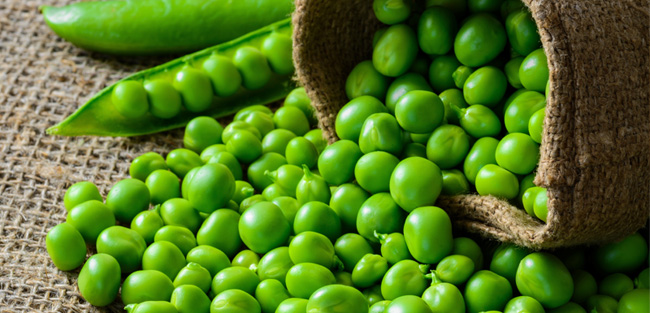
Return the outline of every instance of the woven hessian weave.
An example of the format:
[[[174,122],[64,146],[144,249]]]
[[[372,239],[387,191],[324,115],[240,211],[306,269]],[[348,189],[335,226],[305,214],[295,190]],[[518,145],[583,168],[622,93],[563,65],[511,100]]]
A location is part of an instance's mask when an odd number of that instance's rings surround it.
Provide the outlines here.
[[[535,184],[548,189],[548,224],[541,223],[507,202],[490,196],[466,195],[440,198],[436,204],[447,210],[457,226],[485,236],[537,249],[600,243],[617,240],[637,230],[647,222],[650,212],[650,104],[649,21],[647,1],[568,1],[524,0],[537,24],[548,60],[550,75],[550,94],[547,100],[545,124]],[[337,112],[347,101],[344,88],[347,75],[358,62],[372,58],[371,41],[375,30],[382,26],[374,19],[371,0],[339,1],[297,0],[294,18],[294,56],[298,79],[305,87],[318,113],[321,126],[330,143],[337,140],[334,123]]]

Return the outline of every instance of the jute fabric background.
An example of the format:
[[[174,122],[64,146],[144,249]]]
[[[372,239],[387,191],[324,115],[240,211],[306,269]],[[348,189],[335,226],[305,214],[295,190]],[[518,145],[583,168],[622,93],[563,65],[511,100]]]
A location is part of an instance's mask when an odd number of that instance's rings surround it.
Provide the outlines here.
[[[0,0],[0,312],[120,312],[122,306],[118,304],[100,310],[86,303],[77,292],[76,281],[78,271],[68,273],[60,271],[53,266],[45,248],[45,237],[48,230],[65,220],[66,212],[61,202],[66,188],[77,181],[88,180],[94,182],[104,197],[115,182],[128,176],[128,166],[133,158],[147,151],[165,153],[182,145],[182,131],[178,130],[155,135],[136,138],[79,137],[71,138],[46,135],[45,129],[60,121],[102,88],[133,72],[165,62],[172,58],[118,58],[85,52],[60,39],[46,26],[38,10],[41,5],[61,5],[75,1]]]

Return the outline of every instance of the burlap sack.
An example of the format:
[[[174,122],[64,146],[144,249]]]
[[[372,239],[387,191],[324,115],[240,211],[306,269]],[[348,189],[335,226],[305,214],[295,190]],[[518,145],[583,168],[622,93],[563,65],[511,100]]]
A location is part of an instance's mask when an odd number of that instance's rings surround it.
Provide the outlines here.
[[[524,0],[537,23],[550,68],[551,91],[547,103],[541,157],[535,183],[548,189],[548,223],[544,224],[533,219],[523,211],[499,199],[474,195],[441,197],[437,204],[448,211],[458,226],[496,239],[534,248],[549,248],[582,244],[595,244],[618,239],[639,229],[648,221],[650,201],[650,125],[649,33],[648,1],[642,0],[609,1],[599,0],[577,1]],[[304,85],[318,112],[321,125],[330,142],[337,140],[334,128],[336,113],[347,101],[344,86],[347,75],[358,62],[371,58],[371,42],[374,32],[380,25],[373,15],[371,0],[338,1],[312,0],[296,0],[297,8],[294,17],[294,56],[299,81]]]

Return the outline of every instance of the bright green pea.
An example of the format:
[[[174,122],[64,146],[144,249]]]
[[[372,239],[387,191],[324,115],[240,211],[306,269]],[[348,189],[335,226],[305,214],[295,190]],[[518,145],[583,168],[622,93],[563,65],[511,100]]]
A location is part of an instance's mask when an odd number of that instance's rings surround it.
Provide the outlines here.
[[[509,42],[513,50],[517,52],[518,54],[526,56],[541,46],[540,37],[537,30],[537,26],[530,13],[528,10],[520,10],[510,13],[507,17],[505,23],[505,27]]]
[[[166,164],[169,169],[180,178],[183,179],[188,172],[192,169],[199,166],[204,165],[199,155],[193,151],[186,149],[174,149],[167,155],[166,160]]]
[[[497,274],[506,278],[513,285],[515,285],[515,281],[517,269],[521,260],[532,252],[528,249],[511,244],[501,244],[494,252],[489,266],[489,270]]]
[[[391,154],[383,151],[375,151],[364,155],[357,161],[354,172],[357,182],[362,188],[371,193],[388,192],[389,190],[389,183],[392,172],[399,162],[398,158]]]
[[[371,60],[367,60],[361,62],[354,67],[346,79],[345,91],[349,100],[362,96],[371,96],[378,99],[382,99],[385,97],[388,86],[388,78],[379,73],[374,67]]]
[[[422,263],[433,264],[437,263],[451,252],[453,245],[453,239],[451,231],[451,221],[446,212],[439,208],[434,206],[423,206],[415,209],[408,215],[404,223],[404,237],[409,251],[416,261]]]
[[[329,185],[339,185],[348,182],[354,178],[354,171],[355,165],[361,156],[363,155],[359,147],[355,142],[348,140],[340,140],[324,148],[318,159],[318,168],[321,175]]]
[[[503,137],[497,146],[495,153],[495,158],[498,165],[516,174],[526,175],[532,172],[538,163],[539,157],[539,146],[529,135],[520,133],[512,133]]]
[[[80,204],[90,200],[96,200],[101,202],[103,200],[96,185],[91,182],[87,181],[82,181],[74,184],[67,189],[64,196],[64,208],[68,211]]]
[[[387,112],[386,106],[376,98],[371,96],[361,96],[351,100],[340,109],[335,122],[335,129],[338,137],[343,140],[350,140],[356,142],[358,142],[364,121],[371,115],[375,113]]]
[[[242,167],[237,158],[231,153],[227,151],[223,151],[221,152],[217,152],[205,163],[210,164],[215,163],[225,165],[229,169],[233,176],[237,180],[241,180],[243,177],[243,172]]]
[[[231,266],[230,261],[225,253],[218,249],[214,247],[206,245],[199,245],[191,250],[187,253],[186,260],[188,263],[191,262],[197,263],[209,271],[210,277],[214,277],[217,273],[223,269]]]
[[[404,130],[415,133],[427,133],[431,132],[443,122],[444,114],[444,105],[438,96],[429,91],[415,90],[406,93],[400,98],[395,107],[395,116],[398,123]]]
[[[307,299],[297,298],[290,298],[281,302],[277,309],[276,308],[276,313],[306,313],[306,308],[308,301]]]
[[[287,145],[285,152],[285,156],[288,163],[299,166],[305,165],[309,168],[313,168],[317,164],[318,156],[318,152],[316,148],[312,142],[308,140],[303,137],[297,137],[292,139],[291,139]]]
[[[302,164],[304,174],[296,188],[296,198],[301,206],[312,201],[316,201],[324,203],[329,203],[331,196],[331,191],[326,181],[320,176],[311,172],[306,164]]]
[[[299,167],[295,165],[291,164],[285,164],[278,167],[276,171],[265,172],[265,176],[266,176],[275,184],[282,189],[287,192],[289,196],[295,197],[296,189],[298,185],[304,174],[303,170]]]
[[[144,252],[142,259],[142,270],[155,270],[163,273],[168,276],[170,280],[174,279],[182,268],[187,264],[183,252],[175,245],[167,241],[160,241],[152,243]]]
[[[77,205],[68,212],[66,219],[67,224],[75,228],[82,236],[86,243],[93,244],[96,242],[97,238],[102,231],[107,228],[115,225],[116,221],[113,213],[110,208],[100,201],[96,200],[90,200]]]
[[[465,313],[465,305],[463,297],[459,289],[454,285],[447,283],[438,283],[434,282],[430,287],[426,289],[422,295],[422,298],[433,312],[460,313]]]
[[[386,95],[385,104],[386,102],[386,107],[390,113],[394,113],[396,105],[402,96],[411,91],[419,90],[432,92],[431,88],[424,77],[422,75],[415,73],[408,73],[396,78],[389,86]],[[387,112],[385,110],[381,112]]]
[[[299,233],[293,238],[289,244],[289,255],[293,264],[306,263],[315,263],[331,269],[339,261],[337,257],[336,259],[334,246],[328,237],[319,233],[311,231],[304,231]]]
[[[207,163],[211,157],[220,152],[227,152],[225,144],[219,143],[221,144],[215,144],[207,147],[200,153],[200,157],[203,163]]]
[[[457,68],[456,68],[452,74],[452,77],[456,88],[461,88],[462,90],[464,86],[469,77],[471,76],[474,71],[472,68],[462,65]]]
[[[242,82],[242,78],[237,68],[231,60],[224,56],[212,55],[203,63],[202,68],[205,73],[209,76],[213,92],[220,97],[227,97],[233,95],[240,89]]]
[[[466,19],[460,28],[456,36],[454,44],[454,51],[458,61],[464,65],[471,67],[477,67],[482,66],[489,62],[498,56],[504,48],[506,43],[506,33],[502,24],[495,18],[491,15],[482,13],[472,15]]]
[[[309,312],[336,313],[343,312],[368,313],[368,302],[361,292],[353,287],[336,284],[334,285],[325,286],[315,291],[309,298],[306,309]]]
[[[259,105],[251,105],[243,108],[238,111],[237,112],[233,118],[233,121],[241,121],[245,122],[245,121],[249,114],[253,113],[254,112],[262,113],[272,118],[273,114],[272,110],[267,106],[258,104]],[[253,125],[248,124],[251,126]]]
[[[374,236],[378,238],[381,245],[381,255],[391,264],[395,264],[400,261],[413,258],[409,251],[403,234],[398,232],[388,234],[380,234],[378,233]]]
[[[514,174],[503,168],[497,165],[491,164],[486,164],[478,171],[475,182],[476,191],[481,195],[490,195],[501,198],[512,199],[518,195],[519,189],[519,183],[517,178]]]
[[[426,157],[426,148],[424,144],[418,143],[410,143],[405,146],[405,147],[402,153],[402,158],[415,157],[427,158]],[[428,135],[427,138],[428,140]]]
[[[259,130],[254,126],[248,123],[243,121],[239,121],[235,120],[226,126],[222,134],[222,142],[227,143],[234,134],[242,130],[247,131],[254,135],[257,139],[262,140],[262,136]]]
[[[333,284],[337,281],[333,273],[328,269],[322,265],[311,263],[301,263],[292,266],[286,276],[286,286],[291,296],[300,298],[307,299],[317,290],[322,287]]]
[[[465,283],[474,272],[475,268],[473,261],[469,257],[462,255],[449,255],[444,258],[437,264],[435,273],[441,280],[458,286],[459,285]]]
[[[172,281],[164,273],[154,270],[142,270],[131,273],[124,281],[121,290],[121,295],[122,301],[125,305],[139,303],[147,301],[167,301],[169,300],[174,289]]]
[[[271,184],[266,187],[262,192],[262,194],[267,201],[271,201],[276,198],[290,196],[290,194],[284,189],[279,186],[275,184]]]
[[[528,129],[531,137],[536,143],[541,144],[543,131],[543,126],[545,115],[545,108],[543,108],[533,113],[529,120]]]
[[[533,206],[533,210],[535,214],[536,217],[545,222],[547,222],[548,212],[547,204],[548,200],[547,191],[544,187],[543,189],[539,191],[535,197],[535,200]]]
[[[240,214],[244,212],[250,207],[258,202],[267,201],[265,197],[260,194],[256,194],[242,200],[240,204],[239,211],[238,211]]]
[[[469,192],[469,184],[466,178],[460,170],[442,170],[442,187],[441,194],[448,195],[454,195],[465,194]]]
[[[164,223],[158,212],[154,210],[149,210],[138,213],[131,222],[130,227],[133,230],[139,233],[143,238],[147,244],[151,244],[154,240],[154,236],[157,230],[164,226]]]
[[[429,69],[429,82],[433,88],[434,91],[439,92],[455,87],[455,83],[452,76],[453,72],[461,65],[456,58],[452,55],[444,55],[435,58],[432,62]]]
[[[168,170],[156,170],[147,177],[145,182],[150,194],[152,204],[160,204],[172,198],[179,198],[181,195],[180,180],[174,173]]]
[[[540,313],[545,313],[544,307],[535,299],[531,297],[527,296],[520,296],[511,299],[505,306],[504,313],[515,313],[519,312]]]
[[[534,211],[534,206],[537,195],[539,193],[544,190],[544,188],[535,186],[528,188],[523,194],[521,199],[524,210],[532,217],[536,217],[536,215]]]
[[[183,139],[184,147],[193,151],[199,153],[209,146],[221,143],[223,128],[216,119],[206,116],[200,116],[191,120],[186,126]]]
[[[296,135],[301,136],[307,133],[310,129],[310,125],[308,120],[303,111],[296,107],[286,106],[278,109],[275,113],[273,117],[273,121],[276,128],[281,129],[285,129],[290,131]]]
[[[425,158],[412,157],[400,161],[391,175],[389,186],[390,194],[396,203],[405,211],[409,212],[420,206],[431,205],[435,203],[442,189],[442,176],[439,166]]]
[[[407,24],[397,24],[389,27],[381,36],[373,49],[373,65],[378,72],[386,76],[395,77],[402,75],[410,68],[417,55],[418,50],[418,44],[415,32]]]
[[[248,293],[236,289],[234,290],[226,290],[218,294],[213,300],[210,307],[210,313],[261,313],[261,307],[255,298]]]
[[[504,69],[505,74],[509,84],[513,87],[518,89],[523,87],[520,80],[519,73],[519,69],[525,57],[516,57],[507,62]]]
[[[302,205],[297,212],[294,220],[293,229],[295,234],[299,234],[306,231],[313,231],[324,235],[330,239],[333,243],[341,234],[341,224],[340,219],[336,212],[323,202],[317,201],[311,201]]]
[[[260,281],[254,271],[246,267],[235,266],[226,268],[217,273],[212,281],[210,295],[218,295],[230,289],[236,289],[241,290],[251,295],[253,294]]]
[[[620,241],[607,244],[597,247],[594,252],[593,256],[597,269],[606,274],[619,272],[624,273],[639,270],[642,266],[648,255],[648,245],[646,239],[637,232],[627,237]]]
[[[359,210],[356,223],[358,233],[371,242],[379,242],[379,238],[375,237],[375,233],[392,233],[401,230],[405,216],[404,212],[393,199],[389,193],[382,192],[371,196],[365,201]]]
[[[442,102],[444,106],[445,116],[444,120],[448,121],[450,123],[458,125],[459,123],[458,117],[455,113],[457,109],[462,109],[467,107],[462,91],[458,89],[454,88],[449,89],[445,90],[439,94],[439,97]]]
[[[514,133],[516,132],[528,134],[529,132],[529,121],[532,115],[539,110],[545,108],[545,97],[541,94],[535,91],[525,91],[515,97],[505,110],[504,123],[509,133]]]
[[[364,290],[363,289],[363,294],[366,299],[367,299],[369,307],[376,303],[384,300],[382,295],[381,294],[381,284],[377,284],[373,286]],[[348,272],[344,272],[342,273],[346,273]]]
[[[176,74],[173,84],[174,88],[180,92],[183,104],[188,111],[193,112],[200,112],[209,108],[212,103],[213,93],[210,78],[206,73],[198,69],[186,66]]]
[[[625,274],[619,273],[615,273],[604,277],[598,285],[598,294],[610,296],[618,300],[625,294],[634,289],[634,284],[631,278]]]
[[[179,313],[209,313],[210,307],[210,300],[206,293],[198,287],[193,285],[181,285],[183,286],[176,287],[172,293],[170,301],[175,307]]]
[[[389,300],[382,300],[371,305],[368,312],[371,313],[385,313],[388,307],[388,305],[392,302]]]
[[[195,234],[203,221],[198,212],[187,200],[179,198],[166,200],[160,207],[160,215],[166,226],[167,225],[173,225],[185,227]]]
[[[252,163],[249,165],[247,172],[247,178],[251,183],[256,190],[261,191],[265,188],[273,183],[273,180],[265,175],[265,172],[269,171],[273,171],[277,170],[281,166],[287,164],[287,160],[280,154],[274,152],[270,152],[264,154]]]
[[[260,260],[257,267],[257,273],[261,281],[262,280],[272,279],[280,281],[284,286],[286,274],[294,264],[291,260],[288,247],[283,246],[274,249],[265,254]]]
[[[366,288],[371,286],[380,281],[388,269],[388,263],[386,259],[380,255],[374,254],[366,254],[357,263],[352,271],[352,281],[355,287],[362,288]]]
[[[343,264],[344,270],[351,272],[355,266],[364,255],[373,253],[373,249],[365,238],[355,233],[348,233],[339,237],[336,241],[334,245],[336,256],[339,257]]]
[[[186,228],[180,226],[166,225],[159,229],[156,233],[154,237],[154,242],[164,241],[168,241],[175,245],[182,251],[183,255],[187,255],[190,250],[197,246],[196,238],[192,232]]]
[[[198,287],[202,290],[207,293],[210,287],[212,280],[209,271],[197,263],[190,262],[183,268],[179,271],[173,282],[173,283],[176,288],[183,285],[193,285]]]
[[[290,233],[290,226],[279,207],[270,202],[259,202],[250,207],[242,214],[238,225],[239,229],[239,233],[243,243],[250,249],[258,253],[265,253],[286,243]]]
[[[474,313],[491,310],[501,310],[512,297],[513,293],[512,287],[506,278],[487,270],[482,270],[473,274],[468,281],[465,288],[464,295],[467,312]]]
[[[282,301],[290,298],[288,292],[281,282],[275,279],[265,279],[267,280],[262,280],[255,290],[255,297],[261,306],[262,312],[267,313],[274,313]]]
[[[516,275],[516,285],[521,294],[526,296],[530,296],[536,299],[546,308],[556,308],[568,302],[571,298],[574,287],[573,280],[568,270],[562,262],[556,256],[543,252],[534,252],[523,258],[519,264]]]
[[[375,151],[385,151],[396,155],[400,153],[404,145],[403,140],[402,131],[395,117],[387,113],[376,113],[369,116],[363,124],[359,139],[359,147],[364,154]]]
[[[348,286],[352,287],[354,286],[352,282],[351,273],[343,271],[335,272],[336,284]]]
[[[326,140],[323,136],[322,129],[318,128],[311,130],[304,135],[304,138],[312,142],[316,148],[319,155],[323,150],[324,150],[327,145],[327,141]]]
[[[535,177],[536,172],[534,172],[527,175],[520,179],[519,184],[519,193],[516,199],[515,199],[518,206],[520,207],[524,206],[522,201],[524,193],[525,195],[526,190],[535,186],[533,181]],[[524,209],[526,209],[525,206]]]
[[[469,108],[458,109],[457,112],[460,125],[469,135],[475,138],[490,137],[497,136],[501,131],[501,122],[496,114],[492,110],[485,106],[479,104],[475,104],[468,107]]]
[[[144,182],[136,179],[123,179],[114,185],[109,192],[106,198],[106,205],[110,208],[114,215],[116,220],[126,223],[130,223],[131,221],[138,213],[147,209],[150,201],[150,195],[147,187]]]
[[[373,10],[376,17],[379,21],[385,24],[392,25],[406,21],[411,14],[411,3],[408,1],[399,0],[395,1],[391,0],[373,0]]]
[[[318,121],[316,117],[315,110],[311,104],[311,100],[307,95],[304,87],[299,87],[292,90],[285,98],[283,105],[286,106],[293,106],[297,107],[302,110],[305,115],[308,119],[311,125],[316,125]]]
[[[443,55],[449,52],[453,46],[454,37],[458,27],[456,19],[449,9],[442,7],[429,7],[420,16],[418,27],[418,39],[421,50],[425,53],[431,55]]]
[[[484,260],[483,253],[479,245],[473,240],[469,238],[465,237],[456,237],[453,241],[453,248],[450,254],[454,255],[455,254],[463,255],[469,257],[473,262],[475,266],[475,270],[479,270],[483,268],[483,262]]]
[[[262,137],[263,137],[269,132],[275,129],[274,119],[274,115],[272,116],[265,112],[257,111],[250,111],[242,116],[244,122],[248,123],[248,124],[253,126],[258,129]]]
[[[392,300],[390,304],[387,307],[386,311],[391,313],[394,312],[401,312],[424,313],[429,313],[432,311],[428,305],[423,299],[418,296],[412,295],[403,295]]]
[[[290,36],[277,33],[273,33],[266,38],[265,38],[262,44],[261,51],[262,53],[267,59],[271,69],[276,73],[282,75],[287,75],[294,72],[294,67],[291,55],[292,55],[292,40]]]
[[[284,156],[286,149],[286,147],[291,139],[295,138],[297,136],[291,131],[286,129],[278,128],[269,132],[262,140],[262,147],[263,153],[274,152]]]
[[[258,254],[251,250],[242,250],[233,257],[232,262],[232,266],[236,266],[248,268],[253,271],[256,271],[257,265],[260,259]]]
[[[196,240],[199,245],[206,245],[214,247],[222,251],[228,256],[232,256],[238,251],[242,243],[240,237],[238,226],[240,215],[235,211],[228,209],[218,209],[210,214],[203,222],[196,235]]]
[[[547,62],[547,58],[543,49],[540,48],[529,53],[523,61],[519,70],[519,74],[522,85],[527,89],[539,92],[544,92],[549,78],[549,71]]]
[[[83,237],[79,231],[72,225],[64,222],[54,227],[47,233],[46,240],[46,247],[49,255],[56,267],[63,271],[69,271],[77,268],[83,264],[86,254],[86,245]]]
[[[226,142],[227,151],[233,154],[240,162],[248,164],[252,162],[262,155],[262,145],[260,140],[251,133],[247,131],[236,131],[229,139],[227,143]]]
[[[95,306],[105,306],[112,303],[116,298],[120,287],[121,273],[120,266],[117,260],[108,254],[98,253],[90,257],[84,265],[79,274],[78,279],[78,284],[79,290],[82,296],[86,301]]]
[[[135,231],[125,227],[119,226],[112,226],[102,231],[97,238],[97,243],[96,245],[98,253],[105,253],[114,257],[118,262],[123,273],[130,273],[136,270],[140,267],[143,254],[146,247],[146,243],[142,237]]]
[[[650,311],[650,291],[646,288],[639,288],[628,292],[622,296],[618,304],[617,312],[620,313],[647,312]]]
[[[465,100],[469,104],[481,104],[489,107],[493,107],[500,102],[505,94],[507,83],[506,75],[499,69],[492,66],[487,66],[479,68],[468,77],[463,86],[463,92]]]
[[[248,46],[244,46],[237,50],[233,58],[233,62],[241,74],[242,76],[243,86],[247,89],[252,90],[262,88],[270,79],[272,74],[271,69],[264,54],[254,47]]]
[[[469,152],[469,137],[465,131],[460,127],[455,125],[447,124],[439,127],[433,132],[427,143],[427,158],[442,169],[449,169],[454,167],[461,163]]]
[[[422,295],[427,286],[427,282],[425,276],[420,267],[420,264],[412,260],[403,260],[391,266],[384,276],[381,283],[381,293],[385,300],[393,300],[401,296],[408,295]]]
[[[216,163],[211,163],[203,166],[192,176],[187,188],[187,195],[183,195],[191,204],[196,209],[201,212],[210,213],[225,206],[231,199],[234,193],[235,187],[235,178],[229,169],[224,165]]]
[[[147,112],[149,108],[146,91],[141,82],[132,80],[127,80],[117,83],[113,89],[111,99],[115,108],[120,114],[126,118],[136,118],[144,116]]]
[[[369,194],[356,184],[343,184],[333,193],[329,203],[330,207],[335,211],[340,218],[344,230],[356,230],[356,221],[359,209],[363,203],[369,196]],[[359,175],[355,175],[358,179],[359,179]]]

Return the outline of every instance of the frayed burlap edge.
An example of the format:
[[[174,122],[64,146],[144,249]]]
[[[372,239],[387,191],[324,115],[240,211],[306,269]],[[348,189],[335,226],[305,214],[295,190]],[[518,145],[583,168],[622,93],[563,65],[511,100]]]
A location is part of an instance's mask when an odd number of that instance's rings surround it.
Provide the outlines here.
[[[551,81],[540,160],[535,183],[548,189],[548,224],[537,221],[504,200],[474,195],[441,197],[437,204],[448,211],[458,226],[489,237],[533,248],[550,248],[583,244],[594,244],[617,240],[639,229],[648,221],[650,200],[650,103],[648,6],[642,1],[568,1],[524,0],[536,21],[548,59]],[[344,89],[346,75],[359,62],[370,58],[373,32],[381,26],[372,14],[372,1],[339,1],[297,0],[294,18],[294,57],[298,79],[304,86],[318,113],[321,127],[330,143],[337,140],[334,125],[336,113],[347,101]]]

